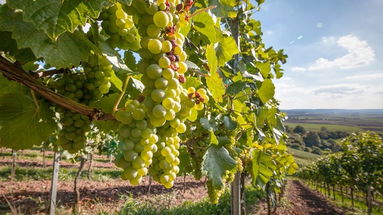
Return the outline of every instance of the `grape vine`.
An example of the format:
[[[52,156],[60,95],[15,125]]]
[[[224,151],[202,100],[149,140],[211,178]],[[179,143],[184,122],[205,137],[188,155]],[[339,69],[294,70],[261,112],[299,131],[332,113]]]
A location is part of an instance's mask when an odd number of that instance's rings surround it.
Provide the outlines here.
[[[7,79],[0,77],[0,84],[4,90],[0,94],[0,146],[24,148],[31,147],[22,142],[30,141],[37,146],[56,133],[59,148],[75,153],[84,149],[86,142],[95,137],[97,132],[110,136],[116,144],[112,144],[116,165],[122,169],[121,177],[134,185],[139,184],[144,176],[149,175],[167,188],[173,187],[177,174],[192,174],[198,179],[206,177],[209,197],[216,203],[228,184],[239,175],[252,178],[252,184],[261,188],[266,184],[274,184],[277,191],[285,177],[296,170],[296,165],[286,149],[283,124],[284,114],[279,111],[273,81],[283,76],[281,65],[287,61],[284,51],[266,47],[263,42],[260,22],[252,17],[263,1],[256,1],[256,5],[247,1],[235,0],[209,2],[204,0],[110,1],[97,0],[77,5],[69,1],[58,1],[50,5],[59,9],[51,14],[58,22],[41,25],[40,17],[45,17],[37,1],[20,0],[0,5],[0,35],[7,42],[6,46],[0,44],[0,71]],[[19,128],[29,128],[27,134],[15,136]],[[27,87],[41,95],[36,97]],[[14,96],[26,99],[10,100]],[[18,82],[25,86],[19,85],[9,80]],[[46,103],[52,108],[45,108]]]

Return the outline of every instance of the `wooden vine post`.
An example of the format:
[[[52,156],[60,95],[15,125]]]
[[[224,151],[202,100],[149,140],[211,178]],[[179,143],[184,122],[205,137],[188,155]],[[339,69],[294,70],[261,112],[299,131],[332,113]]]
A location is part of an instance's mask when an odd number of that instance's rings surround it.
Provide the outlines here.
[[[231,184],[231,215],[241,215],[241,172],[236,172],[234,180]],[[238,47],[240,54],[240,50],[239,29],[239,25],[240,11],[238,10],[237,16],[236,18],[232,20],[230,28],[231,28],[232,35]],[[235,57],[234,61],[234,65],[233,69],[238,72],[239,55],[238,53]]]
[[[60,153],[55,150],[53,160],[53,170],[51,182],[50,199],[49,215],[55,215],[56,204],[57,194],[57,189],[58,179],[59,169]]]

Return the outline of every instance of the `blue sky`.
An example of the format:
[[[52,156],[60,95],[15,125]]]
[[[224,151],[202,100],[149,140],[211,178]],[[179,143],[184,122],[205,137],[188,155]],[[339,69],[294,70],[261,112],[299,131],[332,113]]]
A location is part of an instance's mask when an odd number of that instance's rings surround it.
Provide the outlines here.
[[[284,49],[289,56],[288,63],[284,65],[285,75],[282,79],[276,81],[276,97],[280,100],[282,109],[311,108],[374,109],[383,107],[383,0],[322,0],[318,1],[310,0],[266,0],[260,11],[255,14],[255,18],[261,20],[264,34],[264,40],[267,46],[272,46],[276,49]],[[4,0],[0,0],[0,4],[4,3]]]
[[[261,7],[261,11],[255,14],[255,18],[261,20],[264,34],[264,40],[267,46],[272,46],[277,49],[284,49],[289,56],[287,64],[284,65],[285,75],[281,80],[276,81],[276,96],[281,102],[281,108],[285,109],[304,108],[333,108],[356,109],[383,108],[383,0],[323,0],[319,1],[307,0],[267,0]]]

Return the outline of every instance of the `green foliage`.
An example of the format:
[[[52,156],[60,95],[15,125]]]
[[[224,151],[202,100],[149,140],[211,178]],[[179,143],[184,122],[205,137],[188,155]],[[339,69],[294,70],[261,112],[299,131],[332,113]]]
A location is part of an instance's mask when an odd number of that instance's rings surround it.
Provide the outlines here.
[[[26,149],[30,148],[34,145],[38,145],[49,137],[56,129],[56,125],[53,119],[53,113],[45,102],[41,102],[37,104],[33,100],[31,93],[21,86],[7,80],[3,77],[0,77],[0,82],[4,88],[0,94],[0,146],[7,147],[14,149]]]
[[[0,6],[0,35],[7,39],[7,45],[0,45],[0,55],[31,69],[37,63],[45,69],[56,68],[62,73],[39,79],[42,84],[82,104],[101,109],[94,110],[95,114],[112,113],[118,120],[92,122],[84,116],[78,121],[79,115],[57,107],[52,111],[53,104],[37,98],[38,108],[27,91],[17,94],[18,98],[10,101],[10,94],[0,92],[0,103],[5,111],[1,113],[0,143],[9,146],[11,139],[10,133],[15,134],[15,129],[22,130],[31,127],[33,144],[38,144],[51,135],[65,130],[65,136],[59,135],[59,143],[63,139],[76,139],[84,145],[101,140],[91,133],[106,133],[113,139],[101,145],[116,149],[107,151],[119,153],[116,163],[125,170],[122,177],[136,184],[148,173],[167,187],[171,187],[177,173],[194,173],[197,178],[201,177],[201,168],[208,177],[209,196],[216,202],[228,183],[232,181],[236,171],[253,177],[253,186],[262,186],[268,183],[276,191],[284,181],[285,177],[296,170],[296,164],[286,150],[284,130],[282,123],[284,116],[279,110],[275,95],[274,78],[280,78],[284,75],[280,65],[286,62],[284,51],[266,47],[262,40],[261,23],[253,18],[254,12],[263,1],[257,1],[258,7],[247,1],[222,0],[183,2],[181,10],[173,5],[141,0],[101,1],[60,0],[37,1],[15,0]],[[86,24],[91,26],[87,34],[80,28]],[[16,144],[26,139],[21,134]],[[210,11],[205,8],[213,5],[217,7]],[[84,120],[87,130],[75,129],[84,127]],[[61,78],[67,81],[56,84]],[[18,107],[12,112],[9,107]],[[114,109],[121,97],[120,105]],[[1,86],[7,86],[0,79]],[[32,75],[38,76],[34,69]],[[98,59],[103,59],[102,66]]]
[[[324,182],[333,185],[346,185],[359,188],[361,190],[366,190],[367,187],[372,187],[380,192],[382,191],[382,187],[380,179],[383,178],[382,172],[383,166],[383,152],[382,137],[372,132],[365,132],[363,133],[354,134],[343,140],[343,151],[338,153],[329,155],[322,158],[299,172],[298,175],[302,178],[318,182]]]
[[[222,187],[223,185],[222,177],[224,176],[226,171],[232,171],[236,166],[236,161],[232,158],[228,152],[224,147],[214,146],[210,146],[207,151],[204,157],[204,159],[202,165],[203,170],[207,172],[208,177],[213,181],[213,185],[216,187]]]
[[[275,86],[274,85],[270,79],[266,79],[262,84],[259,90],[259,96],[262,102],[265,103],[269,101],[270,99],[274,97],[275,90]]]
[[[60,68],[70,67],[79,65],[80,61],[85,61],[89,54],[89,48],[76,34],[68,33],[63,34],[53,42],[47,35],[33,27],[31,24],[22,20],[22,15],[9,9],[6,5],[0,5],[0,30],[12,32],[12,37],[16,40],[18,48],[30,48],[35,56],[38,58],[43,58],[47,64]]]
[[[50,37],[54,40],[56,39],[65,32],[73,32],[79,26],[85,25],[90,18],[97,18],[101,10],[108,1],[100,0],[85,1],[79,0],[38,0],[34,1],[24,0],[14,0],[7,3],[13,9],[23,11],[23,19],[27,22],[31,23],[37,30],[45,32]]]

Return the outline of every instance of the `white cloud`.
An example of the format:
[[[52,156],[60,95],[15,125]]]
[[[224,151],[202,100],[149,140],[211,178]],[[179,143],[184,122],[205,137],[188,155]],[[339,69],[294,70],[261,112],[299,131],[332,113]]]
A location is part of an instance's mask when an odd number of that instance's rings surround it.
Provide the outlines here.
[[[319,22],[316,24],[317,29],[318,28],[322,28],[323,27],[323,23]]]
[[[355,75],[345,77],[345,79],[350,80],[367,81],[381,79],[383,79],[383,73],[371,73],[371,74]]]
[[[280,100],[282,109],[313,108],[319,108],[329,109],[333,108],[348,109],[383,108],[383,99],[381,99],[383,94],[383,86],[380,84],[373,84],[368,83],[364,84],[347,83],[343,80],[338,80],[342,83],[320,86],[309,86],[305,83],[288,77],[283,78],[275,81],[276,87],[276,98]]]
[[[334,84],[336,85],[332,85],[322,86],[312,90],[313,93],[316,94],[321,94],[340,95],[352,95],[359,94],[364,92],[366,88],[367,87],[363,85],[351,84]]]
[[[293,67],[292,66],[291,71],[296,72],[305,72],[306,70],[306,68],[302,67]]]
[[[299,40],[303,39],[304,36],[303,35],[299,35],[297,38],[297,40]]]
[[[321,40],[322,43],[326,45],[335,45],[344,49],[347,51],[347,54],[332,60],[328,59],[322,57],[317,59],[314,63],[307,67],[298,67],[300,72],[305,71],[314,71],[332,69],[350,69],[368,65],[375,60],[375,53],[373,49],[368,45],[367,41],[361,40],[357,37],[350,34],[339,38],[331,37],[323,37]]]

